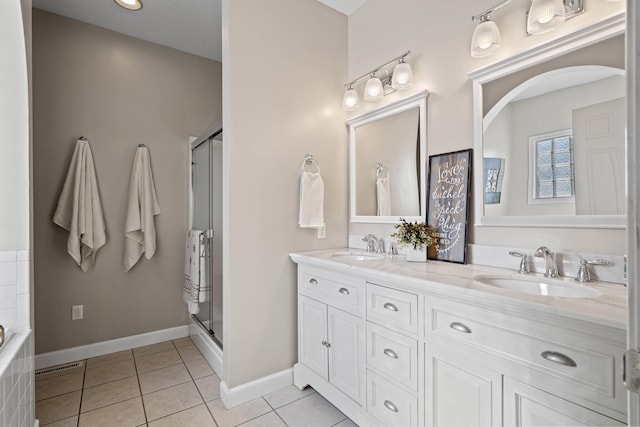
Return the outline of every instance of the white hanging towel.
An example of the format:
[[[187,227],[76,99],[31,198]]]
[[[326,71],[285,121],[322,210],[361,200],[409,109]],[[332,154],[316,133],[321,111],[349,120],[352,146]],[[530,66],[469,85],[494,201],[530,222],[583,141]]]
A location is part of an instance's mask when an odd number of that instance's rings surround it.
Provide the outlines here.
[[[88,140],[84,139],[79,139],[76,144],[71,161],[52,221],[69,232],[67,243],[67,251],[85,273],[94,269],[97,251],[106,243],[106,230],[104,218],[92,155]]]
[[[127,213],[125,227],[125,249],[124,258],[125,270],[128,271],[136,264],[143,254],[148,260],[154,255],[156,248],[156,234],[154,220],[154,216],[160,214],[160,208],[158,202],[151,169],[149,151],[146,146],[139,146],[136,152],[130,182]]]
[[[185,276],[183,294],[183,301],[188,304],[189,312],[196,315],[199,311],[198,303],[206,301],[205,286],[206,282],[205,278],[206,272],[206,256],[204,243],[205,233],[201,230],[190,230],[187,234],[185,252]]]
[[[300,189],[299,224],[300,228],[325,228],[323,212],[324,200],[324,184],[319,172],[313,172],[303,171],[301,176]]]
[[[378,177],[376,181],[377,199],[377,216],[391,216],[391,201],[390,188],[389,177],[387,173],[387,177],[383,178]]]

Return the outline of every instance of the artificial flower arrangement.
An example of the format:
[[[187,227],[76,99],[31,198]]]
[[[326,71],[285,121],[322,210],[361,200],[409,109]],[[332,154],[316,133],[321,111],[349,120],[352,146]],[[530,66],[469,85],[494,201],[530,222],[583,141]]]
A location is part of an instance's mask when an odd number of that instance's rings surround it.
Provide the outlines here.
[[[395,238],[400,246],[409,246],[414,250],[420,251],[425,250],[435,241],[433,235],[434,231],[433,228],[424,222],[407,222],[404,218],[400,218],[401,223],[396,225],[395,226],[396,232],[391,235],[391,237]]]

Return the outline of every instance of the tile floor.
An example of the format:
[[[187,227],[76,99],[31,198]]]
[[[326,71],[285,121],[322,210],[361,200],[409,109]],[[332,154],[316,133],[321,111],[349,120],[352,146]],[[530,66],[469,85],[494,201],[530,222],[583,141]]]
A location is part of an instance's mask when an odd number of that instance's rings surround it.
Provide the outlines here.
[[[87,359],[83,366],[70,370],[39,375],[36,379],[36,415],[42,427],[106,427],[110,426],[187,427],[235,427],[358,427],[312,389],[301,391],[292,385],[229,410],[225,409],[219,397],[219,379],[189,337]]]

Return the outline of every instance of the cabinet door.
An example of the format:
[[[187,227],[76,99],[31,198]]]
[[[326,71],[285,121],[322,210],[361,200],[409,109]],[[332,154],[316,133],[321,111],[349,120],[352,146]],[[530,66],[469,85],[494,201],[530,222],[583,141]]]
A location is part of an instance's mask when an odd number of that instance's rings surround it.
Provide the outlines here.
[[[299,296],[299,340],[300,362],[315,372],[326,380],[328,377],[328,365],[327,348],[323,343],[328,341],[327,334],[327,306],[317,301],[303,296]]]
[[[426,365],[427,382],[426,405],[427,411],[426,415],[427,425],[433,427],[497,427],[502,425],[502,381],[501,374],[469,362],[470,358],[456,353],[447,347],[431,348],[427,343],[426,356]]]
[[[596,412],[512,379],[504,377],[504,427],[563,426],[621,426],[625,424]]]
[[[329,381],[357,402],[361,404],[363,397],[364,346],[363,342],[364,336],[362,319],[329,306],[328,311],[329,347]]]

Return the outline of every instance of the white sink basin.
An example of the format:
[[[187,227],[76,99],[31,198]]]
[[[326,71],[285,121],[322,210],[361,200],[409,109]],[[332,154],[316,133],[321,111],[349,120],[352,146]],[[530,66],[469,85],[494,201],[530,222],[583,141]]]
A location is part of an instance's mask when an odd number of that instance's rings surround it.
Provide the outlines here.
[[[345,251],[341,252],[335,252],[332,257],[343,260],[350,261],[369,261],[380,260],[384,258],[384,256],[380,254],[371,253],[354,251]]]
[[[545,278],[541,279],[531,277],[529,278],[525,277],[519,278],[507,276],[475,276],[473,279],[486,285],[512,290],[529,294],[545,296],[553,296],[571,298],[595,298],[600,296],[602,292],[580,285],[567,283]]]

